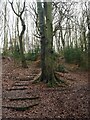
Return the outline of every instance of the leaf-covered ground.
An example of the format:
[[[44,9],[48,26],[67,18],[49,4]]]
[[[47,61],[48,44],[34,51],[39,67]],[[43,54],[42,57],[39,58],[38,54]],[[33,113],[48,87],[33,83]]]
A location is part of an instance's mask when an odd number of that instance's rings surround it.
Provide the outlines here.
[[[36,84],[32,84],[33,79],[40,73],[40,68],[36,66],[36,62],[32,62],[29,66],[29,68],[25,69],[21,68],[20,65],[14,63],[13,59],[9,59],[5,58],[7,59],[3,59],[2,64],[3,71],[2,72],[2,83],[3,87],[2,92],[3,96],[2,107],[2,114],[3,118],[12,118],[12,120],[15,118],[41,118],[54,118],[52,119],[59,118],[71,119],[74,118],[80,118],[81,120],[87,118],[89,119],[89,92],[90,92],[88,80],[88,72],[83,71],[85,72],[76,71],[74,72],[70,71],[67,73],[62,73],[58,72],[58,76],[61,77],[59,78],[65,80],[68,85],[66,86],[62,84],[60,87],[50,88],[46,85],[42,83]]]

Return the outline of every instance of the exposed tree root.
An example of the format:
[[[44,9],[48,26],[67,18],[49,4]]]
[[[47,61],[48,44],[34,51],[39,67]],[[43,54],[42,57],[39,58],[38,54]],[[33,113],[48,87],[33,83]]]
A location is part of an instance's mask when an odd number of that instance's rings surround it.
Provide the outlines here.
[[[72,81],[76,81],[76,79],[73,79],[75,78],[65,76],[59,72],[55,72],[55,74],[57,74],[59,76],[63,77],[65,79]]]
[[[57,78],[56,74],[54,74],[54,77],[52,81],[48,81],[48,86],[51,87],[58,87],[56,86],[61,87],[66,86],[68,84],[63,80],[61,80],[58,76]]]
[[[58,77],[57,76],[56,72],[55,74],[54,72],[54,76],[53,80],[51,80],[47,82],[46,82],[49,87],[61,86],[61,84],[68,85],[66,82],[67,81],[62,80]],[[41,79],[41,73],[42,75],[41,71],[34,79],[32,82],[33,84],[36,83],[42,82]]]
[[[41,76],[42,72],[40,72],[34,79],[32,82],[34,84],[40,82],[41,78]]]
[[[66,82],[66,81],[60,79],[57,75],[57,73],[54,74],[56,79],[58,83],[63,83],[64,85],[68,85]]]

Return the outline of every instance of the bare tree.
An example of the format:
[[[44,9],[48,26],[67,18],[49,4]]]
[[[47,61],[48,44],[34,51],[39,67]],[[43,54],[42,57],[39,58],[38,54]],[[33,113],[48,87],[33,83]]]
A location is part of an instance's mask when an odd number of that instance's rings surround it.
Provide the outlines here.
[[[8,40],[7,33],[8,35],[7,24],[7,0],[4,6],[4,39],[3,50],[3,54],[6,54],[8,46]]]
[[[87,21],[88,31],[88,67],[90,70],[90,6],[89,8],[90,4],[90,2],[89,0],[87,5],[85,2],[86,10]]]
[[[11,5],[13,12],[20,18],[22,25],[22,30],[19,36],[20,49],[21,59],[22,63],[22,67],[27,68],[26,60],[25,59],[23,47],[23,43],[22,39],[26,28],[24,20],[22,19],[22,15],[25,9],[25,2],[24,0],[24,5],[22,11],[19,13],[18,13],[15,11],[13,6],[13,2],[10,2],[9,0],[9,2]]]

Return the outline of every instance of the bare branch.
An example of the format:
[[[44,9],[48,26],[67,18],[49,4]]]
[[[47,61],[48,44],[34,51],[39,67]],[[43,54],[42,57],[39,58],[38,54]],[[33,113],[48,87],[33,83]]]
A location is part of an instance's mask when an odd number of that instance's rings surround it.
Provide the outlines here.
[[[20,14],[20,17],[22,15],[25,9],[25,0],[24,3],[23,9]]]
[[[25,9],[25,2],[24,0],[24,5],[22,11],[21,10],[20,14],[16,13],[16,11],[14,9],[13,5],[13,1],[11,2],[8,0],[8,1],[11,5],[13,12],[19,17],[21,17]]]
[[[19,17],[21,16],[15,12],[17,11],[15,11],[13,6],[13,2],[9,2],[11,5],[13,12]]]

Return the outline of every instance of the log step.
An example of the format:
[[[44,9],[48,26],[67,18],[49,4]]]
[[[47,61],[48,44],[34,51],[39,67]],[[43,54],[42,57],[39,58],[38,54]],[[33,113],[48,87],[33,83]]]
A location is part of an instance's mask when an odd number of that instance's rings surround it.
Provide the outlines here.
[[[19,106],[21,105],[17,106],[1,106],[4,108],[10,109],[18,111],[24,111],[29,109],[35,106],[39,105],[39,103],[35,103],[30,105],[24,106]]]
[[[25,84],[17,83],[19,84],[15,84],[12,86],[28,86],[30,84]]]
[[[13,98],[9,98],[10,101],[19,100],[33,100],[41,98],[37,96],[38,97],[24,97],[26,98],[22,97]]]
[[[16,86],[14,87],[13,87],[9,89],[7,89],[7,91],[18,90],[26,90],[28,88],[25,86]]]
[[[33,77],[35,76],[30,76],[32,77],[27,78],[29,77],[25,78],[19,78],[20,81],[29,81],[35,78]]]

